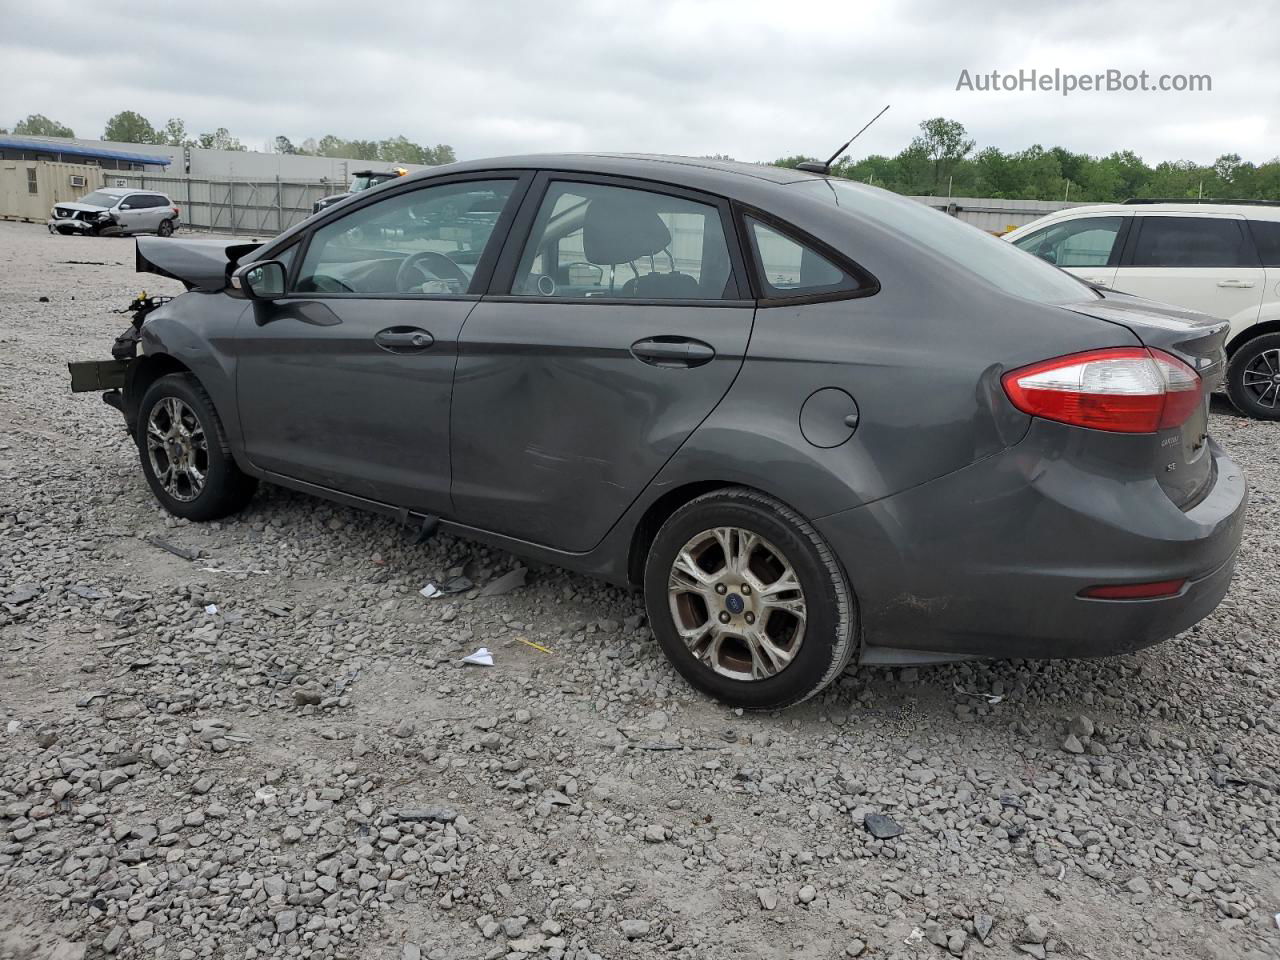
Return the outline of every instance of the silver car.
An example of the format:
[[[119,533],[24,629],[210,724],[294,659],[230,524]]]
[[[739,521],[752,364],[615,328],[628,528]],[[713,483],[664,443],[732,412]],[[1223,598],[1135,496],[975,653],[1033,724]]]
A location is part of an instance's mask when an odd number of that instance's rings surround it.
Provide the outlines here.
[[[170,236],[178,226],[180,210],[167,195],[160,192],[122,188],[102,188],[82,197],[79,201],[59,203],[52,208],[48,224],[49,231],[67,235],[79,233],[96,235],[153,233],[163,236]]]

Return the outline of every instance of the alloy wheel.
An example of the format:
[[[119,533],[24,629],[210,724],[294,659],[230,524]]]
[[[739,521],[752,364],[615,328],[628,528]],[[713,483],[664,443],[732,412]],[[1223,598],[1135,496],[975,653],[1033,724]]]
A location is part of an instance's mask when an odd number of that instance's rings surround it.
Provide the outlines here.
[[[796,572],[780,548],[754,532],[739,527],[718,527],[700,532],[686,543],[674,560],[668,580],[669,609],[680,638],[699,661],[718,674],[732,679],[750,681],[770,679],[789,666],[803,644],[807,619],[806,599]]]
[[[1262,351],[1248,363],[1242,372],[1242,385],[1260,405],[1273,409],[1280,405],[1280,348],[1273,348]]]
[[[189,502],[195,500],[204,488],[209,468],[208,442],[198,417],[184,401],[176,397],[166,396],[159,400],[152,408],[148,418],[146,435],[147,451],[152,471],[166,493],[178,501]]]

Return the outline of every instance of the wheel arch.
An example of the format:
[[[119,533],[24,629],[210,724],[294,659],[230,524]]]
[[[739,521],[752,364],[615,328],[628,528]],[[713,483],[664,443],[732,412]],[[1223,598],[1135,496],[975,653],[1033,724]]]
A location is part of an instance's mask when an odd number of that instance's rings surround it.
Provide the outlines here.
[[[1225,349],[1229,358],[1248,342],[1260,336],[1272,333],[1280,333],[1280,318],[1258,322],[1241,331],[1229,340]]]
[[[124,415],[130,432],[136,436],[136,431],[140,406],[146,391],[161,377],[174,373],[188,373],[196,376],[190,368],[172,355],[164,353],[142,355],[131,365],[124,392]]]

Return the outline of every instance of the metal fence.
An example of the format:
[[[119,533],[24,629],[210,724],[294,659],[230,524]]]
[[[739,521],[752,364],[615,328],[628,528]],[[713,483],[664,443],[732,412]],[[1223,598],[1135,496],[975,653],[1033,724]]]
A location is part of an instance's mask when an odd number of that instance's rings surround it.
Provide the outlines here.
[[[313,181],[221,179],[161,177],[133,171],[106,171],[104,177],[107,186],[157,190],[166,193],[181,210],[181,220],[183,229],[262,236],[275,235],[311,215],[314,201],[343,190],[340,185]]]

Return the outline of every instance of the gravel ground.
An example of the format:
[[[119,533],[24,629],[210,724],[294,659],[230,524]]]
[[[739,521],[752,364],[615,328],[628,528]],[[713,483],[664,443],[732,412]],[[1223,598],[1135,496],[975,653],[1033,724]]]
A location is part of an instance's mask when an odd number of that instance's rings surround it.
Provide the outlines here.
[[[817,700],[784,714],[742,715],[693,694],[669,668],[648,633],[639,597],[551,567],[529,565],[523,587],[486,597],[482,588],[519,566],[517,558],[442,535],[419,547],[391,522],[269,487],[239,518],[195,526],[162,515],[145,485],[119,415],[94,396],[69,394],[65,361],[103,358],[126,319],[110,314],[140,289],[176,293],[176,285],[132,273],[133,241],[49,236],[41,226],[0,223],[0,959],[81,957],[570,958],[1092,957],[1255,958],[1280,956],[1280,716],[1276,645],[1278,426],[1244,421],[1218,405],[1212,429],[1249,471],[1253,503],[1235,584],[1218,613],[1182,637],[1134,656],[1075,663],[994,662],[915,670],[850,672]],[[463,571],[478,589],[429,601],[417,590]],[[866,815],[885,814],[901,835],[876,840]],[[462,666],[458,659],[483,645],[494,653],[494,667]],[[152,536],[201,554],[189,562],[150,543]]]

